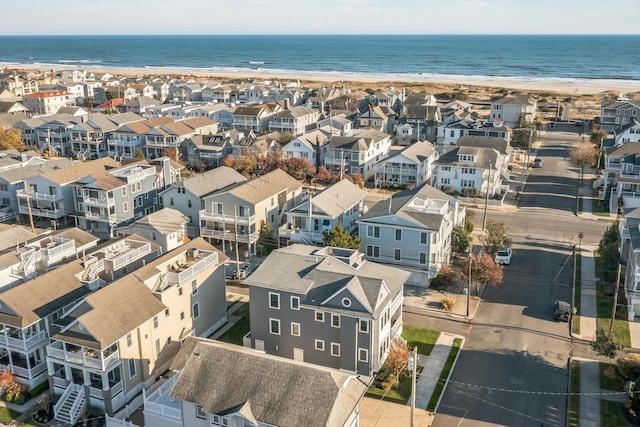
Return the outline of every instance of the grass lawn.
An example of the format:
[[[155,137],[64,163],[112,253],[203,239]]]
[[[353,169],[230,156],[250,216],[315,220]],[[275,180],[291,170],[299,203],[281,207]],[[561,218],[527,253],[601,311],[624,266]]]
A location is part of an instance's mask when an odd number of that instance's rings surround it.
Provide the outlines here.
[[[569,418],[568,423],[569,427],[579,427],[579,402],[580,398],[579,394],[580,388],[580,363],[576,360],[572,360],[570,368],[570,392],[568,405],[569,409]]]
[[[0,406],[0,423],[9,425],[18,417],[22,414],[5,407]],[[17,425],[17,427],[37,426],[41,426],[41,424],[37,423],[30,418],[26,423],[22,423]]]
[[[400,375],[400,383],[399,387],[388,390],[381,389],[374,386],[369,387],[366,393],[368,397],[376,398],[395,403],[406,405],[411,395],[411,373],[404,373]],[[417,378],[422,371],[423,367],[418,367]]]
[[[615,367],[616,366],[611,364],[612,372],[616,374],[612,377],[605,375],[605,371],[610,367],[609,363],[603,362],[599,362],[600,380],[600,387],[603,389],[615,391],[623,391],[623,387],[625,382],[624,378],[620,375]]]
[[[238,345],[243,345],[243,337],[250,331],[249,310],[249,303],[243,303],[243,305],[236,311],[231,315],[241,316],[241,319],[228,330],[224,334],[218,338],[218,340]]]
[[[623,412],[624,408],[622,403],[618,402],[614,402],[605,400],[600,400],[601,425],[606,426],[614,426],[618,427],[633,426],[633,424],[630,424],[625,417]]]
[[[430,355],[431,352],[441,332],[432,330],[419,328],[403,325],[402,338],[406,340],[409,347],[412,349],[417,346],[419,354]]]
[[[426,409],[427,411],[434,412],[437,404],[439,400],[454,363],[456,359],[462,344],[462,339],[456,338],[454,342],[446,362],[441,373],[437,384],[436,385],[433,393]]]
[[[603,329],[608,332],[610,328],[613,302],[613,297],[608,296],[605,294],[606,286],[596,286],[597,312],[597,329]],[[614,341],[618,344],[628,348],[631,347],[629,324],[626,319],[614,319],[614,328],[613,335]],[[596,251],[595,256],[596,277],[600,277],[600,271],[602,267],[602,261],[599,254]]]
[[[582,261],[580,252],[576,252],[576,274],[574,294],[574,307],[577,307],[577,314],[572,317],[572,328],[574,334],[580,334],[580,316],[579,318],[581,303],[581,263]]]
[[[610,214],[603,200],[595,200],[594,198],[594,201],[592,205],[592,213],[597,216],[609,217],[611,215]]]

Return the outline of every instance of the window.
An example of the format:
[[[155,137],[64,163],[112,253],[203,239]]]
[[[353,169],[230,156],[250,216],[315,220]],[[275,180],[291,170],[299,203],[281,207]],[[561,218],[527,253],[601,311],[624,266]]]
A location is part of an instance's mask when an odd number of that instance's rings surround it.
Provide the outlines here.
[[[155,347],[156,355],[157,357],[161,357],[162,353],[161,348],[161,343],[159,338],[155,340]]]
[[[364,333],[368,333],[369,331],[369,324],[368,320],[359,319],[359,331]]]
[[[280,307],[280,298],[279,294],[275,293],[269,292],[269,306],[270,308],[279,309]]]
[[[171,346],[172,344],[172,337],[168,337],[167,340],[167,346]]]
[[[127,190],[126,186],[124,187],[122,187],[122,195],[123,197],[127,196]]]
[[[320,351],[324,351],[325,349],[325,344],[324,340],[315,339],[315,349]]]
[[[441,178],[441,184],[445,185],[449,185],[450,183],[450,178]]]
[[[401,241],[402,239],[402,230],[400,229],[396,229],[395,232],[395,240],[397,241]]]
[[[199,316],[199,302],[195,302],[197,303],[193,304],[193,309],[192,316],[193,314],[193,319],[197,319]]]
[[[128,333],[126,337],[126,340],[127,348],[131,348],[133,345],[132,334],[130,333]]]
[[[423,244],[423,245],[428,243],[428,234],[424,232],[422,232],[421,235],[421,244]]]
[[[213,415],[213,424],[217,426],[222,426],[224,427],[228,426],[229,420],[229,419],[230,418],[217,415]]]
[[[291,325],[291,335],[296,336],[300,336],[300,324],[298,323],[292,322]]]
[[[180,315],[180,320],[184,320],[185,316],[184,312],[181,312]]]
[[[342,301],[343,306],[346,307],[350,307],[351,303],[350,299],[348,298],[343,298]]]
[[[179,296],[182,296],[183,294],[183,290],[182,286],[178,286],[178,292]]]
[[[466,188],[474,188],[474,181],[472,180],[463,180],[465,179],[461,180],[461,187]]]
[[[367,226],[367,236],[369,237],[380,238],[380,227],[376,226],[372,226],[371,225]]]
[[[128,202],[124,201],[126,202],[123,202],[123,210],[124,212],[128,212]]]
[[[165,317],[169,317],[170,313],[169,308],[166,308],[165,311]]]
[[[152,240],[155,241],[157,240],[157,237],[156,232],[152,232]]]
[[[203,407],[200,405],[196,405],[196,417],[202,419],[206,419],[206,414],[203,410]]]
[[[450,171],[450,166],[443,166],[441,167],[442,171]]]
[[[332,314],[331,317],[331,323],[332,327],[340,327],[340,316],[338,315]]]
[[[368,362],[368,350],[363,348],[359,348],[358,351],[358,361],[361,362]]]
[[[295,310],[299,310],[300,308],[300,298],[296,296],[291,296],[291,309]]]
[[[192,202],[189,198],[188,203],[188,207],[191,208],[192,206]]]
[[[153,325],[154,329],[157,329],[159,326],[158,316],[154,316],[153,319]]]
[[[378,258],[380,255],[380,247],[378,246],[367,245],[366,248],[366,255],[369,257]]]
[[[270,332],[271,334],[280,335],[280,320],[271,318],[270,321]]]
[[[136,363],[135,358],[130,358],[128,362],[129,378],[134,378],[136,375]]]
[[[401,260],[401,250],[399,249],[395,249],[394,252],[394,260],[399,261]]]
[[[192,295],[196,295],[198,292],[197,281],[195,278],[191,283],[191,293]]]
[[[315,320],[320,322],[324,322],[324,312],[316,311],[315,314]]]
[[[174,206],[174,199],[172,198],[170,198],[170,206]]]
[[[424,265],[426,262],[427,254],[423,252],[420,252],[419,257],[419,263]]]
[[[331,355],[334,356],[340,356],[340,344],[331,342]]]

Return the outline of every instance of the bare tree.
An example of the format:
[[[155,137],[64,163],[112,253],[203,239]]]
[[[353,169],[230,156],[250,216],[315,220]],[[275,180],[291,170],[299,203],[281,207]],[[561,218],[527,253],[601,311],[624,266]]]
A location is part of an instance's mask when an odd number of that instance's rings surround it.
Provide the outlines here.
[[[581,180],[583,179],[584,173],[585,168],[593,166],[596,162],[598,158],[599,154],[598,148],[591,143],[581,142],[578,146],[572,147],[569,151],[570,158],[570,162],[573,166],[581,169]]]
[[[390,387],[393,387],[398,381],[400,375],[404,372],[408,370],[408,361],[411,355],[411,351],[406,343],[398,339],[394,339],[391,344],[388,356],[385,362],[394,376],[394,380],[390,382]]]

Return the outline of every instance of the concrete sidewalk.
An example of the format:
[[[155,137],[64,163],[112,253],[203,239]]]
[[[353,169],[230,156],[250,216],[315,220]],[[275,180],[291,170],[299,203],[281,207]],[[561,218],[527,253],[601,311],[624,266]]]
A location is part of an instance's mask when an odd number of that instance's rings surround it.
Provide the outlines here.
[[[579,326],[580,334],[571,334],[575,337],[590,341],[595,340],[596,334],[597,305],[596,296],[596,285],[597,281],[596,276],[594,255],[597,245],[583,245],[580,250],[581,258],[580,307],[577,307],[577,312],[580,324]]]

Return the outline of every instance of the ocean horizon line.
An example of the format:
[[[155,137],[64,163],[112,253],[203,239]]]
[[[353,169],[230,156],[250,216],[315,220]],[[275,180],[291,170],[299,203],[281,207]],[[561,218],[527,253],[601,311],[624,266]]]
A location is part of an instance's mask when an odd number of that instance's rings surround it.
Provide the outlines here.
[[[0,37],[100,37],[141,37],[152,36],[150,37],[197,36],[233,37],[244,36],[271,36],[284,37],[289,36],[293,37],[306,36],[348,37],[353,36],[457,36],[482,37],[480,36],[498,37],[522,36],[531,37],[600,37],[623,36],[636,37],[640,37],[639,33],[168,33],[165,32],[161,33],[142,33],[122,34],[94,33],[60,34],[43,33],[33,34],[6,34],[0,33]]]

